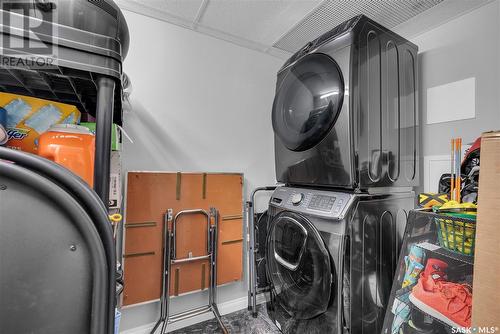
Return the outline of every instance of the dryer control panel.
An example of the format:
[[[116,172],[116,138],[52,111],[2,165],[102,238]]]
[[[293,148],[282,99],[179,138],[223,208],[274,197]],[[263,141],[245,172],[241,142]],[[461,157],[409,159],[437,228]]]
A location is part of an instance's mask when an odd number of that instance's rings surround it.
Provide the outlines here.
[[[270,203],[274,206],[285,208],[291,211],[301,212],[311,214],[333,218],[331,217],[342,219],[354,197],[352,193],[306,189],[302,188],[279,187],[274,192]]]

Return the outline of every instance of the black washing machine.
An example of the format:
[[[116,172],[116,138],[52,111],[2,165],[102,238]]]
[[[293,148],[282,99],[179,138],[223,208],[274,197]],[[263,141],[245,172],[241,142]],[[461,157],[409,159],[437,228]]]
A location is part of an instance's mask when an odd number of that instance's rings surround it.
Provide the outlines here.
[[[418,185],[419,139],[417,97],[418,77],[417,46],[364,16],[360,15],[349,20],[304,46],[286,62],[277,74],[277,84],[272,113],[272,123],[275,135],[276,173],[277,181],[287,184],[352,189],[367,189],[373,187],[412,187]]]
[[[261,280],[267,280],[269,293],[267,297],[267,314],[283,333],[380,333],[389,296],[407,218],[407,212],[414,206],[414,193],[406,193],[379,195],[357,194],[348,192],[315,190],[304,188],[279,187],[274,192],[269,205],[267,231],[258,231],[266,234],[266,274]]]

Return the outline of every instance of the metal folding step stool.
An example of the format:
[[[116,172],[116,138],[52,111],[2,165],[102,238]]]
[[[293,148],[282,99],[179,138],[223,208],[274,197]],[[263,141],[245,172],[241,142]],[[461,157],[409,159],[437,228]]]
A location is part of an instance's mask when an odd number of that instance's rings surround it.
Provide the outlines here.
[[[256,318],[257,316],[257,294],[262,291],[258,290],[255,256],[256,252],[257,254],[255,235],[255,198],[257,192],[266,191],[274,191],[278,186],[266,186],[264,187],[259,187],[254,189],[250,196],[250,200],[246,202],[246,209],[248,226],[249,242],[248,252],[249,256],[249,279],[248,302],[248,310],[251,311],[253,317]]]
[[[219,216],[218,211],[214,208],[210,208],[208,212],[202,209],[184,210],[178,212],[173,218],[173,210],[169,209],[165,215],[164,224],[164,240],[163,263],[162,290],[160,301],[161,305],[160,318],[150,333],[154,334],[161,324],[161,334],[166,333],[167,326],[172,323],[210,312],[213,313],[221,329],[224,334],[228,333],[227,329],[223,323],[216,304],[217,260],[217,231]],[[210,274],[208,292],[209,292],[208,305],[189,310],[173,315],[169,315],[169,305],[170,297],[169,293],[170,281],[170,270],[172,264],[203,260],[204,259],[210,259]],[[176,227],[179,217],[185,215],[196,215],[205,215],[207,222],[207,254],[205,255],[178,259],[176,255]],[[170,232],[168,226],[168,222],[172,222],[172,231]],[[214,224],[211,224],[211,218],[214,218]]]

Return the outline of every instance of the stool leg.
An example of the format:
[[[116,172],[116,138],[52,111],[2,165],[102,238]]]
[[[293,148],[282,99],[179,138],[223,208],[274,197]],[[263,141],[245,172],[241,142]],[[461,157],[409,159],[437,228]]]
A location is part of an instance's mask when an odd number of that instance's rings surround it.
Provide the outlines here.
[[[156,323],[152,330],[151,329],[150,334],[154,334],[159,326],[162,322],[162,321],[160,318]]]
[[[214,225],[212,227],[211,250],[211,290],[212,290],[210,303],[212,311],[223,333],[226,334],[229,332],[223,322],[216,303],[217,299],[217,257],[218,235],[218,231],[219,215],[217,209],[213,208],[214,221]]]
[[[170,281],[170,277],[171,251],[171,234],[168,228],[168,222],[171,220],[172,213],[170,208],[164,216],[163,236],[164,244],[163,254],[162,275],[162,288],[160,300],[160,319],[156,323],[152,330],[151,330],[150,334],[154,334],[160,325],[162,325],[161,330],[162,334],[165,332],[168,321],[169,292]]]
[[[171,274],[171,256],[172,258],[171,246],[175,241],[172,234],[169,234],[167,245],[167,268],[165,272],[166,283],[165,290],[164,313],[164,319],[162,327],[161,334],[166,333],[167,326],[169,322],[169,308],[170,300],[169,293],[171,277],[170,272]]]
[[[221,315],[220,314],[218,310],[218,308],[216,304],[213,304],[212,307],[212,311],[219,325],[219,326],[224,334],[228,334],[228,331],[225,325],[222,321]]]

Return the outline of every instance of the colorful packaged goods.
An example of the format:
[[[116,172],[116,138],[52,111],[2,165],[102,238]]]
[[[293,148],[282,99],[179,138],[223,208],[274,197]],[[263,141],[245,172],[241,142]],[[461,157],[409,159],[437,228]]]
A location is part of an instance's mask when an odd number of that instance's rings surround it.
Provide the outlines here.
[[[6,110],[7,114],[7,119],[6,124],[8,139],[6,146],[11,148],[33,153],[37,153],[37,145],[39,136],[56,124],[78,124],[81,116],[80,112],[75,106],[46,100],[42,99],[14,94],[4,93],[0,93],[0,106]]]

